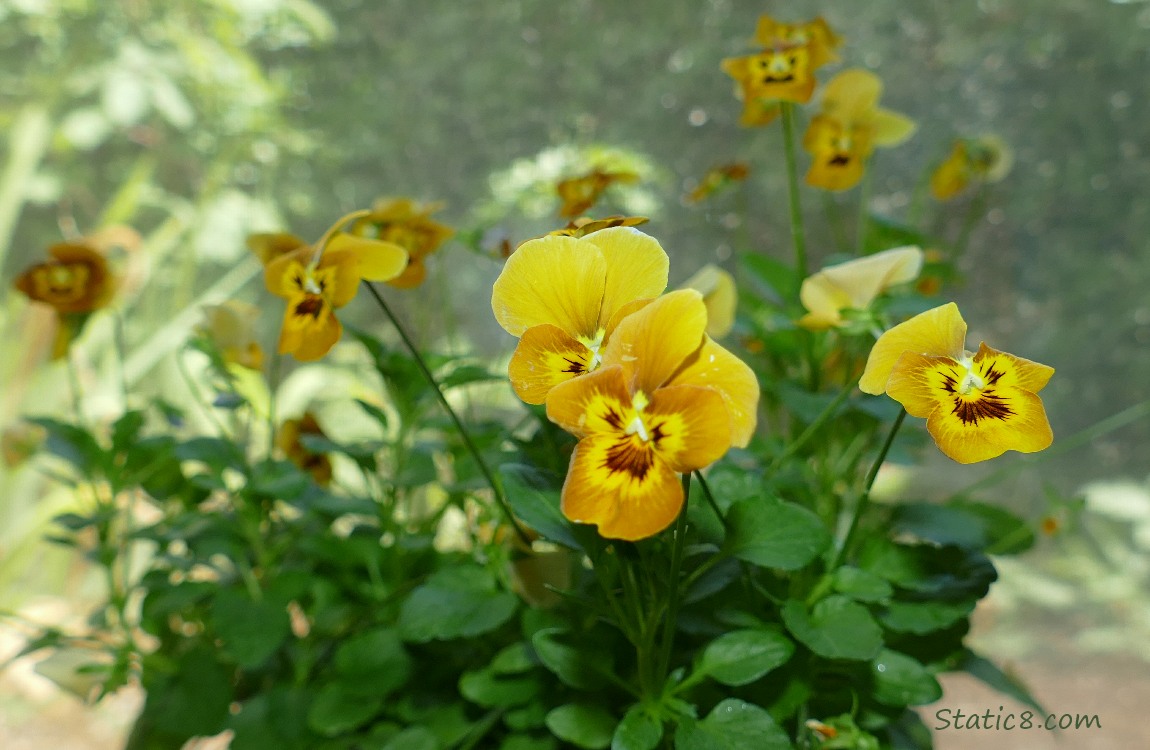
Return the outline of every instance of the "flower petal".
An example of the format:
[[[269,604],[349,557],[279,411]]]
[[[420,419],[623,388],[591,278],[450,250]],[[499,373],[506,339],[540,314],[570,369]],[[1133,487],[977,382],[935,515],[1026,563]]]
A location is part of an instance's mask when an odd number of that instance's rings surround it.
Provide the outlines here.
[[[955,394],[955,387],[965,374],[965,368],[949,357],[934,356],[907,351],[899,357],[886,384],[886,393],[903,406],[912,417],[927,418],[941,404],[951,404]]]
[[[620,226],[603,229],[587,236],[582,240],[598,247],[606,262],[605,287],[598,319],[601,325],[607,324],[619,309],[632,301],[656,297],[664,291],[667,285],[669,262],[667,254],[655,239],[631,227]]]
[[[991,459],[1011,449],[1027,453],[1043,450],[1052,443],[1053,435],[1040,398],[1036,394],[1017,388],[1006,388],[998,391],[1003,411],[992,415],[981,415],[973,419],[967,413],[965,420],[961,411],[942,404],[931,413],[927,425],[928,431],[944,454],[956,461],[966,464]]]
[[[841,71],[832,78],[823,89],[821,112],[844,122],[851,122],[865,116],[877,106],[883,87],[881,80],[874,73],[861,69],[855,68]]]
[[[1031,392],[1036,393],[1044,388],[1054,373],[1054,368],[993,349],[982,342],[973,360],[977,371],[985,380],[996,383],[1000,387],[1018,387]]]
[[[360,281],[387,281],[401,274],[408,265],[409,256],[402,247],[394,243],[354,236],[343,231],[334,235],[325,246],[319,267],[339,267],[333,304],[336,308],[345,305],[355,296]]]
[[[883,333],[876,342],[870,354],[858,387],[865,393],[878,394],[885,392],[888,379],[900,356],[907,351],[923,354],[950,357],[957,360],[962,357],[967,327],[955,303],[949,303],[919,314]]]
[[[705,306],[699,293],[694,290],[679,290],[664,295],[637,312],[631,314],[620,322],[606,345],[603,356],[603,365],[621,365],[624,369],[625,381],[632,392],[641,391],[649,396],[669,379],[690,355],[696,351],[702,342],[707,321]]]
[[[508,374],[516,394],[525,402],[531,404],[542,404],[553,387],[585,373],[590,369],[593,353],[586,346],[555,326],[546,324],[530,328],[523,334],[509,363]]]
[[[635,416],[631,395],[624,380],[623,368],[616,365],[601,368],[588,375],[571,379],[552,388],[546,399],[548,418],[578,438],[594,433],[622,433]]]
[[[706,333],[713,338],[722,338],[734,327],[737,305],[737,290],[733,275],[714,264],[706,264],[684,283],[681,288],[691,288],[701,292],[707,310],[708,320]]]
[[[721,394],[713,389],[684,385],[662,388],[655,392],[641,416],[658,455],[676,472],[687,473],[703,468],[718,460],[729,449],[731,441],[731,423]]]
[[[598,525],[599,534],[608,538],[636,540],[652,536],[666,528],[674,521],[683,504],[682,488],[677,476],[654,452],[635,435],[597,434],[582,439],[574,451],[561,498],[561,510],[572,522]]]
[[[723,400],[730,423],[731,445],[744,448],[750,441],[755,431],[760,390],[756,374],[741,360],[707,336],[702,346],[685,361],[682,367],[669,381],[668,386],[693,385],[717,391]]]
[[[270,292],[281,297],[290,298],[298,294],[303,288],[305,270],[310,261],[312,254],[312,248],[306,245],[302,245],[289,252],[277,256],[267,263],[264,268],[264,275],[265,285]]]
[[[510,257],[493,287],[492,306],[495,317],[502,327],[514,336],[521,336],[528,328],[543,324],[555,325],[572,336],[593,338],[599,326],[600,311],[606,282],[607,264],[599,247],[586,240],[559,236],[548,236],[524,242]]]
[[[898,145],[911,137],[917,129],[917,124],[907,116],[888,110],[879,108],[872,113],[873,140],[876,145],[887,147]]]
[[[921,270],[923,262],[923,252],[917,247],[909,246],[887,250],[827,267],[805,281],[803,285],[805,290],[808,280],[818,286],[823,284],[820,278],[846,295],[847,307],[860,310],[866,309],[882,291],[894,285],[910,281],[917,277]],[[817,288],[811,291],[817,296],[819,292],[836,300],[841,299],[841,295],[831,295]],[[816,308],[806,307],[814,313]],[[817,304],[823,299],[816,299]]]
[[[305,325],[301,323],[293,305],[289,302],[280,337],[278,350],[280,354],[289,353],[298,361],[315,361],[326,355],[341,337],[342,327],[336,316],[329,310],[323,312],[312,322]]]

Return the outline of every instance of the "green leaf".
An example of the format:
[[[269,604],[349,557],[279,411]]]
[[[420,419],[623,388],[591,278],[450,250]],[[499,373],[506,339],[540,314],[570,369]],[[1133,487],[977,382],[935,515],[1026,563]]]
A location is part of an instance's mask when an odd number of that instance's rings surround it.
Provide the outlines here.
[[[942,689],[934,676],[920,663],[910,656],[888,649],[883,649],[871,664],[871,672],[874,683],[873,697],[882,704],[896,707],[905,706],[924,705],[938,700],[942,695]]]
[[[797,286],[796,271],[789,265],[761,253],[743,253],[739,258],[743,265],[774,292],[780,301],[788,299]]]
[[[553,737],[540,737],[532,735],[522,734],[516,734],[507,737],[499,747],[498,750],[554,750],[556,743]]]
[[[589,750],[602,750],[610,746],[618,722],[611,714],[601,707],[584,704],[572,703],[555,708],[546,715],[545,723],[549,730],[559,739]]]
[[[496,590],[495,581],[489,572],[476,566],[460,566],[439,571],[432,575],[426,583],[414,590],[401,607],[398,623],[399,635],[405,640],[415,642],[471,637],[491,631],[509,620],[515,612],[518,601],[514,594]]]
[[[833,579],[834,590],[847,596],[857,601],[868,602],[878,602],[888,599],[893,593],[892,587],[885,579],[871,572],[850,566],[843,566],[835,571]]]
[[[675,750],[794,750],[789,737],[763,708],[735,699],[726,699],[719,703],[703,721],[682,721],[675,735]]]
[[[627,711],[615,730],[611,744],[611,750],[654,750],[662,739],[664,731],[662,721],[650,713],[640,704],[635,704]]]
[[[499,467],[500,478],[508,501],[515,515],[544,538],[575,550],[582,550],[583,546],[577,536],[577,530],[562,514],[559,503],[561,482],[533,467],[521,464],[505,464]]]
[[[885,627],[892,631],[922,635],[947,628],[972,613],[978,600],[972,599],[958,602],[904,602],[900,601],[890,602],[879,614],[879,619]]]
[[[438,750],[441,746],[433,732],[427,728],[420,726],[414,726],[403,730],[384,745],[380,750]]]
[[[368,415],[375,419],[375,420],[386,432],[389,421],[387,414],[380,407],[360,399],[354,399],[355,403]]]
[[[245,464],[245,459],[242,449],[237,445],[228,439],[211,437],[196,437],[176,446],[175,451],[177,457],[182,461],[198,461],[202,462],[217,472],[227,468],[242,470]]]
[[[532,676],[503,676],[497,674],[489,667],[479,670],[464,672],[459,681],[459,690],[461,695],[473,703],[486,708],[506,708],[525,705],[540,693],[540,681]]]
[[[893,248],[909,245],[925,246],[931,244],[930,238],[915,228],[876,214],[869,214],[865,235],[863,255],[867,255]]]
[[[290,634],[290,619],[286,602],[268,597],[258,601],[253,600],[247,593],[239,590],[226,589],[219,592],[214,598],[211,611],[212,626],[222,642],[223,647],[241,667],[252,668],[260,666],[275,652]]]
[[[502,675],[507,674],[518,674],[529,671],[537,665],[532,659],[531,651],[527,644],[521,642],[509,645],[496,654],[490,664],[490,668],[494,673]]]
[[[892,518],[892,535],[904,535],[941,545],[953,545],[972,550],[997,554],[1015,554],[1024,551],[1033,545],[1035,539],[1033,530],[1021,519],[1001,508],[975,502],[956,502],[945,505],[926,503],[912,503],[898,506]]]
[[[881,536],[873,536],[866,539],[859,557],[859,566],[903,588],[929,595],[936,600],[963,600],[985,596],[997,575],[992,563],[981,553],[952,545],[940,547],[932,544],[905,545],[896,544]]]
[[[612,669],[612,659],[609,653],[601,652],[588,644],[578,648],[561,641],[566,632],[559,629],[550,628],[537,631],[532,638],[532,646],[544,666],[558,676],[562,682],[577,689],[596,690],[602,687],[605,682],[603,671]]]
[[[355,729],[366,723],[380,711],[384,702],[384,696],[365,694],[352,690],[342,682],[335,682],[326,685],[320,689],[308,711],[307,718],[308,727],[325,736],[335,736]]]
[[[1016,677],[1003,671],[994,664],[971,650],[967,649],[961,662],[955,670],[964,671],[998,692],[1013,698],[1044,714],[1048,712],[1033,696],[1027,686]]]
[[[751,683],[789,660],[794,651],[794,645],[784,634],[771,630],[748,629],[729,632],[714,639],[703,651],[698,669],[706,673],[719,682],[731,686],[739,686]]]
[[[494,373],[482,366],[470,364],[464,364],[454,368],[449,374],[438,379],[443,390],[480,382],[488,382],[505,379],[504,375]]]
[[[865,607],[841,595],[832,595],[820,601],[808,612],[803,601],[789,599],[782,611],[783,619],[789,631],[801,642],[818,655],[832,659],[870,660],[877,655],[883,643],[882,631]]]
[[[129,450],[136,442],[145,420],[144,412],[139,410],[131,410],[124,413],[112,426],[112,449],[116,452],[123,452]]]
[[[47,431],[47,437],[44,443],[44,448],[48,453],[55,455],[69,463],[83,476],[90,478],[96,476],[106,468],[106,456],[94,437],[85,429],[49,418],[28,418],[28,422],[41,426]]]
[[[732,506],[727,516],[729,531],[727,543],[732,554],[740,559],[764,567],[785,570],[797,570],[807,565],[827,549],[831,542],[831,536],[822,521],[812,512],[798,505],[772,498],[760,497],[739,501]]]
[[[380,627],[358,634],[341,643],[335,654],[335,669],[350,681],[357,680],[368,684],[372,692],[384,695],[402,686],[410,674],[412,665],[411,658],[404,649],[397,633],[390,628]]]

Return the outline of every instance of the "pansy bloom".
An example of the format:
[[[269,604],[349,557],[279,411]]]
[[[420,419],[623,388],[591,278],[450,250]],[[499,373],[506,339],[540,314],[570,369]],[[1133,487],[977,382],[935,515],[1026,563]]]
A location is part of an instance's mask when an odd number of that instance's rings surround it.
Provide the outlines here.
[[[562,492],[561,505],[564,516],[577,523],[596,524],[602,537],[633,540],[649,537],[666,528],[680,512],[684,498],[678,475],[700,469],[719,459],[731,446],[746,446],[754,431],[759,393],[757,378],[747,365],[705,335],[707,316],[701,295],[695,290],[679,290],[665,295],[622,320],[605,348],[602,367],[592,374],[557,385],[546,398],[548,418],[579,438]]]
[[[259,307],[237,300],[229,300],[220,304],[203,306],[204,322],[200,330],[215,345],[225,363],[234,364],[253,370],[261,370],[265,355],[256,337],[255,322],[259,315]]]
[[[877,107],[883,85],[876,75],[861,69],[849,69],[838,74],[825,86],[820,112],[812,119],[803,139],[803,146],[812,156],[812,165],[806,177],[807,184],[828,190],[841,191],[855,186],[861,179],[866,163],[876,146],[890,147],[901,143],[912,135],[916,127],[915,123],[905,116]]]
[[[401,274],[385,282],[398,288],[413,288],[422,283],[426,276],[425,258],[437,250],[440,246],[454,235],[454,230],[431,219],[430,215],[441,209],[443,203],[421,204],[405,198],[378,200],[369,213],[353,222],[350,229],[352,234],[372,238],[400,245],[408,254],[408,264]]]
[[[393,243],[359,237],[343,232],[336,232],[316,248],[304,245],[277,257],[265,266],[265,284],[270,292],[285,299],[287,304],[278,347],[279,354],[290,353],[298,360],[311,361],[321,359],[340,338],[343,328],[333,312],[350,302],[355,296],[361,281],[386,281],[399,275],[407,267],[407,254],[402,247]]]
[[[992,459],[1010,449],[1026,453],[1044,450],[1054,438],[1039,393],[1054,373],[1053,368],[989,348],[984,342],[974,355],[964,349],[967,326],[953,302],[920,314],[888,330],[875,343],[858,387],[871,395],[885,392],[904,406],[909,415],[927,419],[927,430],[945,455],[963,464]]]
[[[737,290],[734,278],[729,272],[713,264],[706,264],[682,284],[681,288],[694,289],[702,295],[707,314],[707,322],[706,333],[713,338],[722,338],[730,332],[734,325],[737,307]]]
[[[932,174],[930,185],[932,194],[939,201],[949,200],[965,190],[972,183],[989,183],[1001,181],[1009,172],[1013,164],[1013,155],[1008,146],[996,136],[988,135],[976,138],[956,140],[949,155]]]
[[[542,404],[553,386],[596,369],[601,364],[601,351],[621,319],[664,291],[668,276],[668,256],[656,240],[630,227],[613,227],[579,238],[564,236],[548,236],[524,242],[508,259],[493,288],[492,307],[496,319],[506,331],[521,338],[509,364],[509,376],[516,393],[527,403]]]
[[[557,184],[556,188],[562,203],[560,210],[560,217],[571,218],[578,217],[592,207],[609,187],[615,184],[627,184],[637,182],[639,178],[637,174],[629,172],[608,172],[596,169],[584,175],[562,180]]]
[[[549,232],[548,235],[559,236],[567,236],[580,238],[601,230],[614,227],[635,227],[646,223],[650,220],[645,217],[616,215],[599,219],[592,219],[588,217],[581,217],[571,220],[565,227]]]
[[[326,434],[320,426],[314,414],[310,410],[297,419],[289,419],[284,421],[277,436],[277,444],[290,461],[302,470],[310,474],[316,483],[325,486],[330,483],[333,475],[333,469],[331,461],[327,454],[314,452],[304,444],[303,436],[326,438]]]
[[[849,310],[864,311],[885,289],[914,280],[922,269],[924,255],[918,247],[904,247],[884,251],[827,267],[804,280],[800,290],[800,299],[808,313],[797,322],[806,329],[815,330],[847,326],[850,321],[843,313]]]
[[[836,59],[835,50],[842,42],[821,17],[809,22],[798,24],[780,24],[765,14],[759,20],[754,40],[765,49],[755,54],[722,60],[722,69],[737,82],[739,97],[744,101],[744,111],[740,123],[745,126],[766,125],[778,115],[778,101],[804,103],[810,100],[816,84],[814,73],[818,68]]]
[[[742,162],[736,162],[711,168],[704,175],[696,186],[687,196],[687,202],[698,203],[708,198],[717,192],[737,182],[745,181],[749,174],[749,168],[747,164]]]
[[[33,301],[49,305],[56,311],[59,323],[52,353],[54,360],[64,356],[70,343],[80,330],[87,314],[108,305],[116,289],[116,280],[109,271],[105,257],[93,246],[83,241],[57,243],[48,248],[50,260],[30,266],[15,279],[14,287]]]

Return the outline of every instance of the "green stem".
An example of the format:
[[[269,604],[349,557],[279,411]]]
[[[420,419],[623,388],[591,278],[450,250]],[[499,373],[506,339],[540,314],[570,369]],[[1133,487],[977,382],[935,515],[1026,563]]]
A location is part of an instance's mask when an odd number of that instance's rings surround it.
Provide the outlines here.
[[[719,507],[705,479],[700,471],[695,471],[694,476],[699,483],[704,493],[704,497],[724,527],[727,528],[727,522],[723,513]]]
[[[836,248],[840,252],[845,253],[849,251],[849,241],[846,230],[843,224],[840,210],[831,191],[821,191],[824,213],[827,223],[830,227]]]
[[[988,190],[985,183],[981,183],[975,195],[970,204],[969,209],[954,245],[952,256],[952,260],[957,260],[965,251],[974,228],[985,212],[988,201]]]
[[[73,351],[70,346],[64,356],[66,363],[66,369],[69,383],[74,414],[78,426],[86,428],[88,423],[83,408],[83,399],[81,386],[76,364],[73,358]]]
[[[765,471],[765,477],[771,477],[780,468],[783,463],[797,452],[823,425],[827,420],[837,412],[838,408],[855,389],[855,384],[851,383],[843,389],[840,392],[802,433],[788,444],[781,454],[775,457]]]
[[[451,420],[455,428],[491,489],[498,504],[506,519],[523,543],[530,548],[531,540],[516,519],[494,475],[457,414],[446,398],[433,374],[405,329],[373,284],[369,282],[363,282],[383,312],[387,316],[412,356],[417,366]]]
[[[278,350],[273,355],[268,374],[268,415],[267,419],[268,431],[267,460],[271,461],[275,453],[277,434],[277,394],[282,362],[282,356]]]
[[[682,476],[683,504],[675,524],[671,563],[668,607],[665,615],[663,636],[659,660],[657,688],[661,690],[668,674],[674,638],[677,627],[677,619],[679,606],[680,580],[686,533],[686,520],[691,480],[691,473]]]
[[[855,256],[861,256],[864,252],[867,232],[870,220],[869,204],[871,189],[871,178],[869,169],[864,169],[859,192],[859,204],[856,231]]]
[[[798,287],[807,275],[807,262],[804,231],[800,198],[795,147],[794,104],[789,102],[782,102],[780,106],[783,131],[788,190],[791,231],[795,259],[796,281],[795,291],[797,300]]]
[[[125,369],[126,349],[126,340],[123,317],[117,312],[113,317],[114,327],[114,340],[117,356],[119,386],[120,388],[123,408],[126,412],[128,408],[129,391]]]
[[[907,414],[906,409],[900,409],[899,415],[894,422],[881,449],[866,478],[864,486],[854,510],[847,532],[828,569],[828,574],[832,574],[843,562],[855,537],[861,519],[869,505],[871,489],[880,468],[885,460],[893,441]]]

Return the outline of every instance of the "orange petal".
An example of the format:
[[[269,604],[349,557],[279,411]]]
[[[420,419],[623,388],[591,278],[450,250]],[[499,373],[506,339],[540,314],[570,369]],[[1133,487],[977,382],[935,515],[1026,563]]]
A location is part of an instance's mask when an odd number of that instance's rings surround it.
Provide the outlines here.
[[[585,345],[574,339],[556,326],[544,324],[530,328],[522,336],[509,364],[508,374],[516,394],[525,402],[531,404],[542,404],[553,387],[585,373],[590,369],[593,353]]]
[[[1052,443],[1053,435],[1040,398],[1036,394],[1017,388],[1006,388],[999,391],[999,409],[994,413],[975,414],[971,411],[961,412],[943,403],[932,412],[927,423],[928,431],[944,454],[956,461],[966,464],[991,459],[1010,449],[1026,453],[1043,450]]]
[[[891,373],[900,356],[907,351],[923,354],[947,357],[958,360],[962,357],[967,327],[957,307],[953,302],[924,312],[890,329],[879,337],[869,355],[859,386],[862,391],[871,394],[879,394],[884,392]]]
[[[636,300],[656,297],[664,291],[667,285],[669,261],[666,253],[655,239],[631,227],[620,226],[607,228],[585,236],[584,240],[598,247],[606,262],[605,287],[598,319],[601,325],[608,323],[620,308]]]
[[[552,388],[546,399],[548,418],[579,438],[594,433],[622,433],[635,417],[631,394],[625,385],[623,369],[619,366],[607,366],[587,375],[571,379]]]
[[[336,268],[335,287],[331,292],[333,306],[338,308],[347,304],[354,298],[361,280],[376,281],[386,281],[399,275],[407,266],[409,256],[403,248],[394,243],[364,238],[342,232],[334,235],[324,249],[319,268]]]
[[[979,375],[988,380],[993,379],[999,387],[1018,387],[1031,392],[1036,393],[1044,388],[1054,373],[1054,368],[993,349],[982,342],[973,360],[975,368]]]
[[[281,297],[290,298],[296,295],[302,290],[307,266],[310,262],[313,253],[310,246],[303,245],[290,252],[279,255],[265,265],[264,272],[265,285],[270,292]]]
[[[698,349],[703,339],[707,321],[706,310],[700,294],[694,290],[678,290],[665,295],[622,320],[607,343],[603,356],[603,365],[622,365],[629,389],[650,395],[667,381],[690,355]]]
[[[691,386],[672,386],[657,390],[647,406],[640,415],[658,455],[676,472],[687,473],[700,469],[716,461],[729,449],[731,441],[731,423],[722,397],[716,390]]]
[[[652,536],[666,528],[674,521],[683,504],[683,495],[678,476],[650,448],[634,435],[597,434],[584,438],[575,448],[561,497],[561,510],[572,522],[598,525],[598,532],[605,537],[632,541]]]
[[[954,397],[956,387],[966,374],[965,368],[951,358],[927,355],[907,351],[899,357],[886,384],[886,393],[902,405],[912,417],[927,418],[941,404],[950,404]]]
[[[703,344],[684,364],[669,382],[668,386],[692,385],[714,390],[722,397],[730,424],[731,444],[737,447],[744,447],[751,441],[757,421],[757,408],[760,392],[759,384],[755,373],[742,360],[708,337]]]
[[[599,316],[606,283],[607,264],[599,248],[586,240],[560,236],[547,236],[523,243],[508,259],[493,288],[492,309],[499,324],[513,336],[520,336],[530,327],[545,324],[555,325],[573,337],[594,338],[600,325]]]
[[[278,350],[281,354],[290,353],[299,361],[315,361],[326,355],[341,337],[342,327],[336,316],[329,310],[322,312],[316,320],[302,324],[294,311],[293,306],[289,303],[280,337]]]

